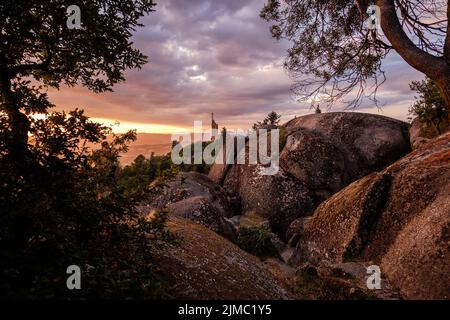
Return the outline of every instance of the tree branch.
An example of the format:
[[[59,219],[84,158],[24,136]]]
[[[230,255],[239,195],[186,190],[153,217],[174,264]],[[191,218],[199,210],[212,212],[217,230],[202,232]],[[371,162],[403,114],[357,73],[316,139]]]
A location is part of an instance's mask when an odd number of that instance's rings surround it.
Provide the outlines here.
[[[377,0],[376,4],[380,7],[381,13],[381,26],[385,35],[399,55],[410,65],[421,72],[433,77],[437,77],[449,68],[443,59],[428,53],[418,48],[409,38],[404,31],[399,21],[393,0]]]
[[[450,5],[448,2],[447,4],[447,29],[445,42],[444,47],[444,57],[447,62],[448,65],[450,65]]]
[[[368,6],[367,1],[363,0],[356,0],[356,5],[360,14],[361,19],[364,20],[365,15],[366,17],[366,13]]]
[[[23,73],[29,71],[38,70],[47,71],[52,59],[52,55],[51,51],[47,49],[47,56],[45,60],[40,63],[24,64],[15,66],[10,69],[13,76],[15,76],[20,73]]]

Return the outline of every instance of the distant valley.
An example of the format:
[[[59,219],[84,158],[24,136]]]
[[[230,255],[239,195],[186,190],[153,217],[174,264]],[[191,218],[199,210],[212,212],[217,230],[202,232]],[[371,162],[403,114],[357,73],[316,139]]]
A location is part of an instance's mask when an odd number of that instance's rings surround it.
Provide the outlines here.
[[[170,151],[171,145],[171,135],[167,134],[140,133],[139,133],[138,133],[136,141],[130,144],[129,149],[127,153],[121,155],[120,161],[123,165],[127,165],[131,163],[137,156],[141,154],[148,158],[152,152],[158,155],[166,154]]]

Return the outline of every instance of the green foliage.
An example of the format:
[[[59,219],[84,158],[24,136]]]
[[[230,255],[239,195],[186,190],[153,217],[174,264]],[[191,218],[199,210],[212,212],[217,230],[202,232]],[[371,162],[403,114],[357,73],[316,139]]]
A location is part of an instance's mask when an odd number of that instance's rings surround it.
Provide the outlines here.
[[[149,191],[150,193],[150,184],[157,179],[162,182],[169,180],[175,177],[181,172],[186,172],[193,171],[206,174],[209,172],[211,165],[206,164],[202,159],[202,164],[194,164],[194,146],[201,143],[197,142],[190,145],[191,159],[191,164],[181,163],[183,164],[177,165],[173,164],[170,153],[163,155],[158,155],[152,154],[148,160],[143,155],[139,155],[130,165],[118,169],[117,175],[118,179],[118,184],[122,189],[125,195],[138,201],[142,200]],[[201,148],[202,152],[209,142],[202,142]],[[184,152],[188,152],[188,147],[181,150],[181,156],[183,156]]]
[[[129,197],[134,199],[137,201],[141,200],[148,192],[150,183],[156,179],[162,177],[167,177],[173,170],[173,165],[170,158],[170,154],[164,155],[156,155],[152,153],[150,159],[146,159],[143,155],[139,155],[133,162],[133,163],[120,169],[118,173],[118,184],[123,188],[123,192]]]
[[[413,81],[410,85],[411,90],[416,91],[419,95],[414,103],[408,112],[414,117],[418,117],[421,122],[428,126],[433,127],[437,134],[441,134],[441,125],[448,124],[448,112],[446,109],[445,101],[434,81],[427,79],[420,81]]]
[[[173,238],[164,228],[165,213],[157,214],[152,218],[142,216],[136,211],[137,197],[143,190],[129,188],[133,182],[120,180],[119,155],[128,150],[127,144],[136,138],[135,131],[115,136],[109,128],[93,122],[80,111],[47,113],[51,105],[46,94],[47,87],[58,88],[63,84],[70,86],[81,85],[94,92],[112,91],[113,85],[124,80],[124,70],[141,67],[148,59],[131,43],[132,31],[141,26],[139,19],[153,10],[154,4],[152,0],[132,1],[110,1],[82,0],[75,3],[67,0],[46,1],[42,0],[3,0],[0,4],[0,155],[0,296],[10,298],[154,298],[166,295],[167,291],[152,260],[151,252]],[[74,264],[80,266],[82,273],[82,290],[66,290],[66,268]],[[73,4],[80,6],[82,29],[67,29],[67,7]],[[32,113],[42,113],[47,117],[38,121],[32,117]]]
[[[279,253],[272,242],[272,238],[270,233],[262,228],[253,226],[248,227],[240,227],[238,231],[237,242],[238,246],[242,249],[261,258],[265,258],[273,256],[278,256]]]
[[[279,123],[279,119],[282,117],[279,114],[273,111],[272,110],[267,116],[264,121],[271,125],[278,125]]]
[[[260,121],[259,121],[252,126],[253,129],[256,130],[262,127],[262,126],[271,125],[278,125],[281,117],[281,115],[280,115],[274,111],[273,111],[269,113],[268,114],[262,122]]]
[[[46,113],[52,105],[46,93],[48,88],[58,88],[63,84],[70,86],[81,85],[94,92],[111,91],[115,84],[124,81],[124,70],[139,68],[147,62],[147,57],[133,45],[131,39],[133,31],[142,25],[138,19],[154,10],[155,3],[151,0],[129,1],[113,0],[109,1],[91,0],[80,0],[75,3],[68,0],[1,0],[0,5],[0,111],[5,113],[9,128],[9,138],[4,140],[5,147],[16,162],[28,162],[28,139],[32,120],[28,117],[33,113]],[[68,7],[74,4],[80,7],[81,15],[81,29],[71,29],[67,27]]]
[[[127,150],[127,143],[135,139],[135,132],[122,135],[113,135],[113,139],[105,140],[111,133],[110,128],[92,122],[79,109],[68,114],[57,112],[51,114],[45,119],[32,121],[30,152],[27,164],[20,165],[10,161],[5,152],[0,153],[0,206],[2,210],[0,217],[0,296],[11,298],[154,298],[167,294],[165,286],[159,277],[151,256],[152,250],[171,240],[172,236],[163,228],[166,216],[163,212],[151,218],[141,216],[135,209],[136,199],[119,184],[118,173],[119,154]],[[82,290],[66,290],[66,268],[71,264],[79,265],[82,270]],[[8,125],[0,128],[0,145],[4,145],[4,139],[8,137]],[[86,147],[93,144],[102,146],[93,150]],[[0,121],[4,121],[5,116],[1,114]]]
[[[107,1],[80,0],[75,2],[67,0],[56,0],[52,1],[42,0],[4,0],[0,2],[1,46],[1,67],[9,69],[12,75],[24,78],[31,76],[44,85],[58,88],[62,82],[70,86],[81,84],[96,92],[108,90],[116,83],[124,80],[123,73],[127,68],[140,68],[148,58],[132,45],[131,39],[132,31],[141,26],[138,19],[154,10],[155,3],[151,0],[135,1],[121,1],[117,0]],[[67,16],[66,9],[73,4],[79,5],[81,12],[82,28],[69,30],[66,24]],[[42,112],[42,108],[34,110],[43,104],[29,104],[33,111]],[[21,88],[29,88],[29,83]]]

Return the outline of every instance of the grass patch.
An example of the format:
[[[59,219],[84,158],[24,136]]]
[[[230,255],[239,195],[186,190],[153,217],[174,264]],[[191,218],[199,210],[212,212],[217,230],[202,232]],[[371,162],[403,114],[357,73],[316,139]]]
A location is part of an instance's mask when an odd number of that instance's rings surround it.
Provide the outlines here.
[[[240,248],[263,259],[270,257],[275,257],[279,255],[278,251],[272,242],[272,238],[270,232],[261,228],[262,227],[249,226],[251,227],[240,227],[238,231],[237,243]]]

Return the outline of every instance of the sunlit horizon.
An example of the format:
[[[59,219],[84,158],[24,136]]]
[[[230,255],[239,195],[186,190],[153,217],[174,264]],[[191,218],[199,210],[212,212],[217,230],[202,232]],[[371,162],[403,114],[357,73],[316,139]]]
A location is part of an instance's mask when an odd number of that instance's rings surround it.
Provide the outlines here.
[[[123,133],[127,132],[131,130],[135,130],[139,133],[160,134],[172,134],[178,132],[186,132],[193,131],[189,128],[177,126],[160,124],[148,123],[142,123],[130,122],[118,121],[113,119],[95,118],[91,118],[92,121],[100,123],[104,125],[110,126],[115,133]]]

